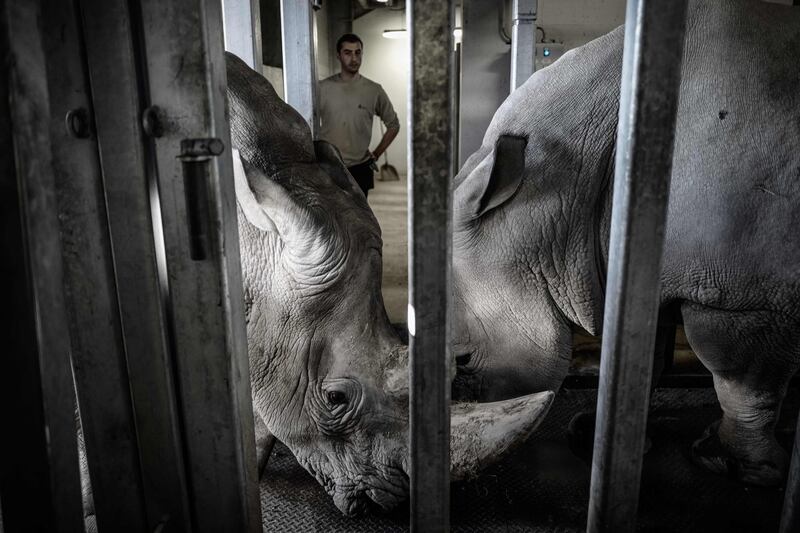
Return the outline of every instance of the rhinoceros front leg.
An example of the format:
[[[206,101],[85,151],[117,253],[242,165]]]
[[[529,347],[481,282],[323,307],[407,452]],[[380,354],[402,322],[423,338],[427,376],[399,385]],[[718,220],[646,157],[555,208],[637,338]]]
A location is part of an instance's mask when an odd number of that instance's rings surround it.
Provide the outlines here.
[[[715,388],[724,416],[707,428],[702,438],[693,444],[692,455],[695,462],[712,471],[731,475],[747,483],[772,487],[782,482],[788,466],[788,453],[775,441],[774,430],[781,404],[790,379],[800,365],[800,332],[789,316],[767,311],[732,312],[688,303],[683,306],[684,323],[688,341],[700,359],[713,374]]]
[[[596,410],[580,412],[573,416],[569,423],[567,430],[567,437],[568,445],[573,454],[589,463],[592,461],[594,446],[594,439],[596,423]],[[667,351],[673,349],[676,327],[673,321],[659,321],[655,343],[650,396],[652,397],[655,387],[665,367]],[[645,441],[644,454],[650,449],[652,442],[648,433]]]

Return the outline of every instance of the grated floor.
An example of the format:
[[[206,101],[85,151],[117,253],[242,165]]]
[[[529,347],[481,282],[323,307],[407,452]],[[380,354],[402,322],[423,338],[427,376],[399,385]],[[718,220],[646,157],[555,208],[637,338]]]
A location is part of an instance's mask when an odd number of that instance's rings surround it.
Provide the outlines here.
[[[690,445],[721,412],[712,389],[661,389],[655,394],[649,417],[649,432],[653,445],[645,457],[639,509],[638,530],[644,532],[752,532],[777,530],[783,499],[783,490],[748,487],[697,468],[689,460]],[[546,420],[530,441],[514,454],[473,482],[453,484],[451,492],[451,527],[456,532],[512,531],[551,532],[584,531],[591,467],[570,452],[566,443],[565,431],[573,414],[591,408],[596,400],[596,390],[565,390],[560,392]],[[348,518],[341,515],[316,481],[299,466],[285,447],[276,447],[261,484],[264,531],[387,531],[404,531],[408,530],[407,507],[384,515]],[[791,442],[800,394],[793,388],[787,401],[778,433],[785,447]]]

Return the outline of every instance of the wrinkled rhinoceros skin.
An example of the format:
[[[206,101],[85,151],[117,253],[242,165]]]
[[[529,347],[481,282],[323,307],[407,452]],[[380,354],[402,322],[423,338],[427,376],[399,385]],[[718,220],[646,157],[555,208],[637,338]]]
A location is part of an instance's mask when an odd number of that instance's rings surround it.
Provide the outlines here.
[[[374,504],[388,510],[408,497],[408,353],[387,319],[380,291],[382,243],[379,226],[364,197],[331,144],[313,141],[308,127],[299,114],[280,100],[268,82],[231,54],[226,55],[229,110],[232,137],[250,367],[254,409],[269,431],[284,443],[333,498],[335,505],[347,515],[359,513]],[[547,391],[502,402],[454,406],[451,428],[451,477],[460,479],[474,474],[526,439],[549,409],[554,393]],[[483,423],[491,414],[493,424]]]
[[[695,460],[714,471],[729,472],[747,482],[769,485],[780,483],[788,458],[775,441],[773,430],[783,395],[800,362],[800,96],[800,9],[753,1],[692,1],[690,6],[675,138],[674,158],[661,280],[661,307],[680,309],[688,341],[711,373],[724,415],[693,448]],[[455,179],[453,260],[456,310],[455,354],[459,363],[455,389],[474,399],[489,401],[558,387],[567,372],[571,353],[571,328],[576,324],[597,335],[602,327],[624,28],[619,29],[563,56],[557,63],[536,73],[498,109],[479,150],[471,156]]]

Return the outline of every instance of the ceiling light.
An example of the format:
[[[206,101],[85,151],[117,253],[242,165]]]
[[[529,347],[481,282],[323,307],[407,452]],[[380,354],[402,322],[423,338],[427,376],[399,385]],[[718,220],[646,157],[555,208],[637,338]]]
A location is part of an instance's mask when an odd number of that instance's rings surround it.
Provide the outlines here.
[[[382,34],[384,38],[393,39],[400,39],[406,37],[406,29],[395,29],[393,30],[384,30]]]

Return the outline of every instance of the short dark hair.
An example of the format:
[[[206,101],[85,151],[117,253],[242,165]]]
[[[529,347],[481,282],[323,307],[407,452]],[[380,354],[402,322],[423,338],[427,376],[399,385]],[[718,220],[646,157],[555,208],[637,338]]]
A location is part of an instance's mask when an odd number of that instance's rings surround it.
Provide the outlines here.
[[[343,35],[338,39],[337,44],[337,54],[339,54],[341,50],[343,43],[347,42],[350,43],[356,43],[360,44],[363,50],[363,43],[361,39],[356,35],[351,33],[348,33]]]

